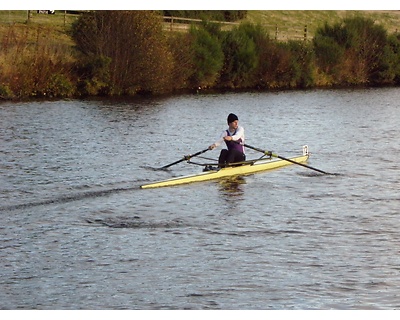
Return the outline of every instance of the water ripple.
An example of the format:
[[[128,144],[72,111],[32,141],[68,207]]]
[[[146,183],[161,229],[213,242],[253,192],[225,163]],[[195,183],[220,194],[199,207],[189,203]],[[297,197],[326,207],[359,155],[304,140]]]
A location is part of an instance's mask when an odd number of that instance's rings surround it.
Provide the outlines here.
[[[188,96],[121,100],[55,101],[0,104],[0,293],[1,309],[287,309],[399,309],[398,289],[400,282],[399,194],[400,168],[397,160],[400,89],[396,88],[352,90],[321,90]],[[309,144],[311,154],[309,165],[337,175],[324,175],[296,165],[269,172],[239,178],[151,190],[138,189],[142,183],[193,173],[200,169],[181,162],[167,171],[153,170],[212,143],[230,111],[238,114],[250,144],[286,156],[299,152],[303,144]],[[207,156],[216,159],[219,152],[211,150]],[[260,156],[248,149],[248,158]]]

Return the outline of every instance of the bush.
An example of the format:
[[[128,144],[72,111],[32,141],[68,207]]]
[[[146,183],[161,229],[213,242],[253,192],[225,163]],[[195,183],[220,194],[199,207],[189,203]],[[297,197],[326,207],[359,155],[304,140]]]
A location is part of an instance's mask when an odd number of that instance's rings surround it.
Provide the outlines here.
[[[308,88],[314,86],[315,82],[315,57],[312,44],[304,41],[290,41],[287,43],[287,47],[291,54],[291,64],[291,86],[303,88]]]
[[[255,43],[251,35],[251,31],[254,31],[248,25],[244,24],[230,31],[225,33],[222,42],[222,47],[224,55],[224,64],[220,79],[220,84],[222,87],[235,88],[241,88],[250,87],[254,78],[254,71],[256,70],[259,61]]]
[[[192,62],[193,68],[193,72],[190,78],[190,83],[191,87],[208,87],[213,86],[216,82],[223,64],[223,52],[219,41],[217,37],[211,35],[208,31],[201,27],[200,28],[192,27],[190,30],[190,34],[193,38],[192,45],[193,58]]]
[[[400,84],[400,33],[398,33],[392,35],[388,37],[388,43],[390,54],[391,60],[390,67],[391,65],[391,70],[393,77],[393,82],[397,84]]]
[[[48,97],[56,97],[60,98],[69,97],[75,94],[75,87],[67,76],[63,74],[55,73],[49,79],[45,93]]]
[[[107,95],[111,93],[112,89],[109,87],[110,83],[110,68],[111,58],[103,56],[91,56],[86,57],[82,57],[76,67],[76,71],[78,78],[78,83],[77,88],[79,94],[84,96],[89,95]]]
[[[333,77],[334,81],[338,84],[344,83],[353,84],[374,84],[389,81],[391,77],[390,72],[390,48],[388,48],[388,38],[386,30],[381,25],[376,25],[372,19],[355,16],[344,20],[331,26],[327,24],[316,31],[316,35],[314,41],[314,46],[318,64],[323,71]]]
[[[345,48],[342,46],[334,39],[330,37],[318,35],[314,37],[313,42],[314,48],[316,55],[316,61],[317,65],[322,71],[326,73],[336,75],[338,68],[343,60],[345,52]]]
[[[14,95],[11,89],[6,85],[1,85],[0,83],[0,99],[10,99],[14,98]]]
[[[71,81],[71,70],[74,59],[70,55],[70,51],[66,51],[64,46],[57,43],[54,32],[49,28],[40,27],[24,28],[22,33],[16,26],[11,26],[8,35],[12,35],[13,42],[8,36],[4,41],[7,45],[2,47],[0,54],[0,59],[2,62],[2,67],[0,70],[0,82],[3,83],[3,96],[9,96],[12,92],[17,97],[21,99],[32,97],[65,96],[70,96],[74,94],[75,89]]]

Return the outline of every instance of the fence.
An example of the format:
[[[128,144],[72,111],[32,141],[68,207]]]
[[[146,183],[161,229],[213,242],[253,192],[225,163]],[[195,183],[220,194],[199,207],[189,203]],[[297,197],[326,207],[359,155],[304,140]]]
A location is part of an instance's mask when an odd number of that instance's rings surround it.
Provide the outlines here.
[[[300,40],[309,40],[311,39],[307,25],[305,25],[296,29],[285,27],[281,27],[277,25],[263,25],[266,29],[271,37],[277,41]],[[163,16],[163,29],[169,31],[187,32],[192,24],[199,24],[204,20],[196,19],[184,18],[169,16]],[[230,30],[234,27],[240,24],[236,22],[230,22],[212,21],[210,22],[221,24],[221,30]]]
[[[79,15],[76,13],[72,13],[68,11],[56,11],[55,13],[50,10],[0,10],[0,24],[27,24],[31,23],[43,25],[55,26],[66,27],[70,26],[72,22],[76,20]]]
[[[0,24],[29,23],[67,27],[74,21],[77,19],[78,15],[76,12],[62,11],[58,11],[54,14],[49,14],[47,10],[38,11],[34,10],[29,10],[9,11],[5,10],[0,12]],[[278,41],[299,40],[310,40],[311,38],[308,26],[299,26],[299,28],[292,28],[284,26],[272,25],[263,25],[271,37],[272,38]],[[187,32],[192,24],[200,24],[204,20],[167,16],[163,16],[163,29],[167,31],[183,32]],[[220,24],[222,30],[230,30],[240,24],[236,22],[231,22],[211,21],[211,22]]]
[[[164,30],[173,31],[188,31],[191,25],[195,24],[199,24],[203,22],[203,20],[199,19],[184,18],[178,17],[168,16],[164,16],[163,19],[163,26]],[[222,30],[229,30],[233,28],[234,27],[239,25],[239,23],[235,22],[210,21],[210,22],[220,24]]]
[[[305,40],[303,41],[311,40],[312,37],[310,35],[308,29],[308,25],[305,25],[296,29],[285,27],[280,27],[277,25],[273,26],[265,26],[269,33],[275,40],[279,41],[300,40]]]

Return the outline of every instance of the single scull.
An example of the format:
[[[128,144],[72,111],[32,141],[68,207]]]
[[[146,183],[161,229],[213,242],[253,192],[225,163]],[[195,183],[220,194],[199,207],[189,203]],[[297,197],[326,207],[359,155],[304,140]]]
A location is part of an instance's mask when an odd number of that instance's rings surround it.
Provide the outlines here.
[[[270,170],[293,164],[294,163],[301,164],[306,162],[309,158],[308,147],[304,145],[303,150],[303,155],[290,158],[285,160],[281,159],[261,159],[246,161],[246,163],[241,165],[226,167],[220,169],[216,168],[196,174],[188,175],[169,179],[147,184],[141,186],[142,189],[164,187],[211,180],[240,175],[249,175],[258,172]]]

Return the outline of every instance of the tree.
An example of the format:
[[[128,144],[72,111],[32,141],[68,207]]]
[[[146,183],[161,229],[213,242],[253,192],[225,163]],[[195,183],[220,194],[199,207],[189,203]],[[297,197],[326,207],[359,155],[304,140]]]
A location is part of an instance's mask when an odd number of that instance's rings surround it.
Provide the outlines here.
[[[171,72],[173,59],[162,31],[161,17],[158,13],[151,11],[94,11],[82,15],[73,27],[73,36],[77,44],[78,49],[85,55],[87,60],[95,60],[99,57],[106,57],[111,59],[109,66],[109,78],[110,94],[134,94],[138,92],[162,92],[168,89],[171,83]]]
[[[168,42],[171,53],[172,53],[173,61],[172,77],[174,80],[171,87],[172,90],[176,90],[187,89],[193,86],[193,83],[189,83],[194,73],[196,68],[194,58],[193,38],[190,34],[181,32],[176,33],[171,33],[168,37]]]

